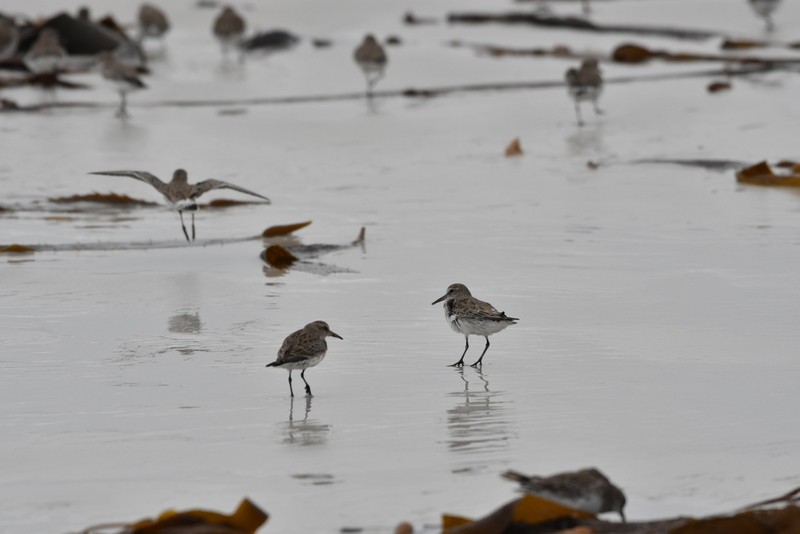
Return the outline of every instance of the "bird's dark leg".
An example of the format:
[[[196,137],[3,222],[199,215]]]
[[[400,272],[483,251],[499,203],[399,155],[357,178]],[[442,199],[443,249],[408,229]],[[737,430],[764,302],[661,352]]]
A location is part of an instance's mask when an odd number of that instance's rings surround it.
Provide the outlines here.
[[[621,521],[624,523],[626,523],[626,518],[623,511],[621,510],[618,512],[621,518]]]
[[[579,127],[584,125],[581,114],[578,100],[576,98],[575,103],[575,107],[576,115]]]
[[[312,396],[311,390],[309,385],[307,381],[306,381],[304,377],[305,369],[301,372],[301,377],[305,383],[305,389],[307,396]]]
[[[192,241],[196,240],[195,239],[195,223],[194,219],[195,219],[194,211],[192,211],[191,214],[192,237]]]
[[[485,336],[486,342],[486,344],[484,350],[481,355],[478,361],[471,365],[471,367],[477,367],[481,366],[482,368],[482,360],[484,356],[490,345],[488,336]]]
[[[191,242],[186,228],[184,222],[182,214],[182,211],[179,210],[179,214],[182,226],[182,229],[187,241],[187,242]]]
[[[125,91],[119,91],[120,97],[120,106],[117,112],[117,117],[122,118],[128,118],[127,108],[127,104],[126,95]]]
[[[293,397],[294,397],[292,386],[292,378],[291,374],[292,370],[290,368],[289,373],[289,378],[288,378],[290,389],[290,396]]]
[[[597,99],[596,98],[592,100],[593,104],[594,110],[597,115],[602,115],[603,113],[603,111],[599,108],[597,103]]]
[[[469,347],[468,340],[468,336],[465,336],[465,349],[459,361],[454,364],[453,364],[449,366],[458,367],[463,367],[464,363],[464,358],[467,352]]]

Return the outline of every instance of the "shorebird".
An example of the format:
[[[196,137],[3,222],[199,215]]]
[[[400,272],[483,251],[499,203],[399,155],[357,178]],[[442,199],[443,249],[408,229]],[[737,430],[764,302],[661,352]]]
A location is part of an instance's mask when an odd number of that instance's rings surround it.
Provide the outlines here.
[[[67,54],[65,50],[61,45],[58,32],[55,29],[49,28],[42,29],[34,43],[25,55],[23,61],[26,67],[32,72],[36,74],[55,74],[63,61]]]
[[[748,0],[751,6],[758,16],[764,19],[767,31],[774,31],[774,22],[772,18],[772,14],[778,6],[781,0]]]
[[[581,115],[579,105],[581,101],[591,101],[596,114],[602,114],[602,111],[598,108],[597,101],[603,89],[603,84],[602,75],[596,59],[586,59],[582,63],[579,69],[571,68],[567,71],[565,77],[569,94],[574,100],[576,114],[579,127],[584,124]]]
[[[368,34],[354,52],[354,58],[356,62],[362,70],[366,79],[367,87],[367,96],[370,96],[373,88],[384,75],[384,71],[387,64],[387,57],[383,48],[376,40],[373,35]]]
[[[293,398],[291,370],[302,369],[301,376],[305,384],[305,390],[308,397],[312,395],[310,387],[304,376],[305,370],[320,363],[326,355],[327,349],[326,337],[335,337],[339,339],[344,339],[330,330],[329,325],[323,321],[315,321],[308,324],[303,328],[289,335],[284,341],[279,350],[277,360],[269,364],[265,367],[277,367],[289,370],[289,379],[290,393]]]
[[[193,184],[189,184],[187,172],[182,169],[176,169],[173,174],[171,181],[166,183],[147,171],[107,171],[91,172],[90,174],[114,176],[124,176],[133,178],[149,184],[162,194],[168,203],[179,212],[183,232],[188,242],[195,240],[194,212],[198,210],[197,198],[206,192],[216,189],[230,189],[263,199],[267,204],[272,203],[268,198],[249,190],[227,182],[213,179],[206,180]],[[190,240],[182,215],[183,211],[190,211],[192,216],[192,236]]]
[[[128,118],[127,107],[127,95],[129,92],[146,88],[146,85],[140,79],[136,70],[117,61],[110,52],[103,52],[100,57],[102,68],[102,76],[114,86],[119,94],[120,98],[120,105],[116,113],[117,118]]]
[[[141,5],[138,15],[139,31],[139,40],[140,42],[149,37],[156,38],[160,40],[170,27],[168,20],[164,12],[159,8],[151,4],[146,3]]]
[[[227,5],[215,20],[213,27],[213,33],[222,46],[223,55],[227,57],[229,49],[237,47],[240,43],[246,28],[246,21],[231,7]]]
[[[16,51],[19,40],[19,32],[14,23],[13,20],[0,16],[0,61],[12,56]]]
[[[578,471],[561,473],[546,477],[529,476],[513,471],[503,472],[502,477],[519,483],[521,490],[564,505],[573,508],[596,514],[607,512],[615,512],[619,514],[623,522],[625,522],[624,508],[626,501],[625,494],[597,469],[589,468]]]
[[[449,286],[445,295],[434,301],[432,305],[445,301],[443,306],[446,319],[452,329],[465,336],[465,349],[459,361],[450,366],[459,367],[464,366],[464,358],[469,348],[468,339],[469,335],[479,335],[485,337],[486,345],[480,357],[471,367],[482,366],[482,360],[490,345],[488,336],[500,332],[510,325],[515,324],[518,319],[506,316],[505,312],[499,312],[490,304],[473,297],[467,287],[462,284],[456,283]]]

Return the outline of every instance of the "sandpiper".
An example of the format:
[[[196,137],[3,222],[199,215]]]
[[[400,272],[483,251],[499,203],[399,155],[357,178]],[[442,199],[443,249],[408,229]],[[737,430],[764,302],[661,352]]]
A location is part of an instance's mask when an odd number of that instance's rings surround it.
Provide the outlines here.
[[[573,472],[567,472],[545,477],[529,476],[513,471],[508,471],[502,474],[503,478],[518,482],[522,490],[569,507],[596,514],[607,512],[617,512],[625,523],[624,507],[626,503],[626,498],[622,491],[597,469],[589,468]]]
[[[61,46],[58,32],[55,29],[49,28],[42,29],[34,43],[25,55],[23,61],[26,67],[32,72],[36,74],[55,74],[58,70],[67,55],[65,49]]]
[[[490,345],[488,336],[500,332],[510,325],[515,324],[518,319],[506,316],[505,312],[500,312],[490,304],[473,297],[466,286],[457,282],[449,286],[445,295],[434,301],[432,305],[445,301],[443,306],[446,319],[453,330],[465,336],[465,349],[459,361],[450,366],[459,367],[464,366],[464,357],[469,348],[468,335],[479,335],[485,337],[486,345],[480,357],[471,367],[482,366],[482,360]]]
[[[579,126],[584,124],[581,116],[579,104],[582,101],[591,101],[596,114],[602,114],[602,111],[598,108],[597,101],[603,89],[603,82],[601,73],[596,59],[585,59],[582,63],[579,69],[571,68],[567,71],[565,77],[569,94],[574,100],[576,114]]]
[[[371,95],[374,86],[383,77],[385,68],[387,64],[387,57],[383,48],[377,41],[373,35],[368,34],[354,52],[354,58],[356,62],[362,70],[366,79],[367,87],[367,96]]]
[[[764,19],[767,31],[774,31],[774,22],[772,18],[772,14],[778,6],[781,0],[748,0],[751,6],[758,16]]]
[[[245,20],[230,6],[226,6],[215,20],[213,27],[213,33],[222,46],[223,55],[227,56],[229,49],[238,47],[245,32],[246,26]]]
[[[276,367],[289,370],[289,377],[290,395],[294,397],[292,386],[291,370],[302,369],[301,376],[305,384],[305,390],[308,397],[312,395],[310,387],[304,377],[305,369],[318,365],[326,355],[327,349],[326,337],[335,337],[339,339],[344,339],[330,330],[329,325],[323,321],[315,321],[308,324],[302,329],[294,332],[287,337],[279,350],[277,360],[269,364],[265,367]]]
[[[141,5],[138,15],[139,31],[139,40],[140,42],[149,37],[155,38],[160,40],[170,27],[166,14],[159,8],[151,4],[146,3]]]
[[[14,23],[13,20],[0,16],[0,61],[12,56],[16,52],[19,41],[19,32]]]
[[[117,61],[110,52],[105,52],[100,55],[102,70],[102,76],[114,86],[118,92],[120,97],[120,105],[116,113],[117,118],[128,118],[127,107],[127,95],[129,92],[146,88],[146,85],[140,79],[136,70]]]
[[[188,242],[195,240],[194,212],[198,210],[197,198],[206,192],[216,189],[230,189],[263,199],[267,204],[272,203],[268,198],[252,191],[227,182],[213,179],[206,180],[193,184],[189,184],[187,172],[182,169],[176,169],[173,174],[171,181],[166,183],[147,171],[105,171],[93,172],[89,174],[130,177],[149,184],[162,194],[168,203],[179,212],[183,232]],[[183,211],[190,211],[192,216],[192,237],[190,238],[184,223],[182,215]]]

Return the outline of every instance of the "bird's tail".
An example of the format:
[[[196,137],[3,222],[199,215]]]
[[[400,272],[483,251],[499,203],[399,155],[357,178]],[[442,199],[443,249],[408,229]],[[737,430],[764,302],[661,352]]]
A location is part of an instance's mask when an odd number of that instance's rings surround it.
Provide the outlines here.
[[[517,321],[520,319],[506,316],[505,312],[501,312],[501,314],[500,315],[502,320],[511,321]]]

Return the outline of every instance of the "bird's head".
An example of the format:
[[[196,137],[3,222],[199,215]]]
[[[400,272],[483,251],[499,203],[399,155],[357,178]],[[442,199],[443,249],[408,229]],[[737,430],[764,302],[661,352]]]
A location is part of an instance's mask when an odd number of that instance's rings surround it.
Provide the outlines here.
[[[445,294],[433,302],[432,305],[434,305],[444,300],[451,300],[462,297],[467,297],[472,295],[465,285],[458,283],[454,283],[449,286]]]
[[[326,322],[322,321],[314,321],[314,322],[307,324],[305,328],[314,330],[322,337],[335,337],[339,339],[343,339],[341,336],[330,330],[329,326]]]

